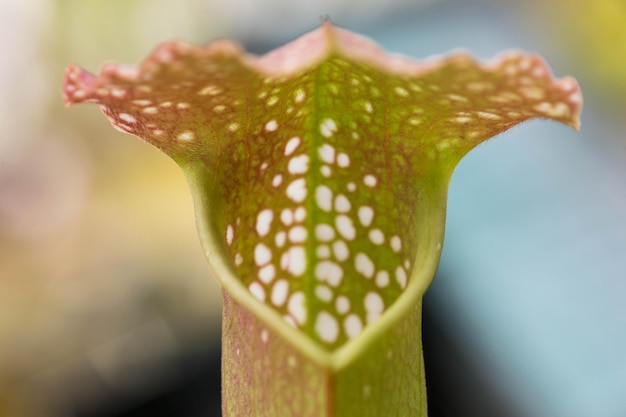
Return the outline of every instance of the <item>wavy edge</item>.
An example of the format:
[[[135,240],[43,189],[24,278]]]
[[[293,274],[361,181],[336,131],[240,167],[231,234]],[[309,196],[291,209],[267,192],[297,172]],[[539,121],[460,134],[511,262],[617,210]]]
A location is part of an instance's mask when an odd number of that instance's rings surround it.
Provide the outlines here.
[[[267,77],[277,78],[294,76],[336,53],[394,75],[411,76],[426,75],[454,62],[469,64],[488,72],[498,70],[508,61],[519,60],[520,68],[529,68],[534,66],[538,74],[567,95],[570,117],[564,122],[576,130],[580,128],[579,115],[582,109],[582,96],[578,82],[573,77],[567,76],[560,78],[555,77],[549,64],[540,56],[513,49],[505,51],[486,61],[477,60],[464,50],[458,50],[442,55],[433,56],[424,60],[417,60],[401,54],[387,52],[371,39],[338,27],[327,21],[319,27],[264,55],[248,54],[239,43],[226,39],[216,40],[202,46],[197,46],[181,41],[166,42],[157,47],[138,65],[123,65],[115,63],[108,63],[102,66],[97,76],[74,64],[70,64],[65,71],[63,90],[64,105],[69,106],[78,102],[92,102],[96,100],[84,99],[88,92],[116,77],[129,81],[138,81],[143,72],[157,66],[171,62],[177,54],[190,54],[199,57],[226,56],[238,59],[242,65]]]

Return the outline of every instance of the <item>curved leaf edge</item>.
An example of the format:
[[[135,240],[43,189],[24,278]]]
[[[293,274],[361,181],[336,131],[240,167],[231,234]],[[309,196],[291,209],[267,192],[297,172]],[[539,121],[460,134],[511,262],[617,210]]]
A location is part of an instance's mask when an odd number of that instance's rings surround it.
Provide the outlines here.
[[[193,196],[197,228],[203,252],[211,270],[223,288],[238,303],[247,309],[297,348],[299,352],[318,365],[335,372],[345,368],[353,362],[386,331],[405,316],[416,304],[420,303],[436,272],[443,246],[448,188],[451,175],[441,179],[439,184],[431,186],[435,193],[429,193],[430,200],[416,211],[421,232],[420,244],[414,258],[412,272],[407,287],[404,292],[385,312],[379,319],[366,327],[360,335],[334,350],[326,350],[299,329],[289,326],[279,314],[269,306],[257,300],[241,282],[228,255],[219,230],[216,224],[212,222],[214,210],[218,210],[214,204],[215,200],[206,192],[207,188],[201,168],[196,168],[192,165],[181,165],[186,177]]]

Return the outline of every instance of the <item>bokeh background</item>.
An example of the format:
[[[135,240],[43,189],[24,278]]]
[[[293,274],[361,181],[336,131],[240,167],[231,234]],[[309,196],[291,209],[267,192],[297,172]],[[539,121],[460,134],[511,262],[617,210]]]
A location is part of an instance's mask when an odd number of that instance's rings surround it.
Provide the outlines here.
[[[176,38],[202,44],[218,37],[233,37],[255,53],[263,53],[317,26],[321,15],[330,15],[335,23],[373,38],[387,49],[420,58],[462,47],[482,58],[489,58],[504,49],[517,48],[544,54],[558,76],[575,75],[582,85],[585,101],[581,133],[544,120],[528,123],[475,150],[461,162],[451,186],[446,241],[438,275],[425,300],[424,337],[431,417],[625,417],[626,407],[626,3],[622,0],[455,1],[451,0],[28,0],[0,0],[0,417],[219,416],[220,291],[204,262],[195,231],[191,198],[181,173],[167,157],[141,142],[114,130],[92,105],[64,109],[60,92],[63,70],[71,60],[94,72],[106,60],[137,63],[159,42]]]

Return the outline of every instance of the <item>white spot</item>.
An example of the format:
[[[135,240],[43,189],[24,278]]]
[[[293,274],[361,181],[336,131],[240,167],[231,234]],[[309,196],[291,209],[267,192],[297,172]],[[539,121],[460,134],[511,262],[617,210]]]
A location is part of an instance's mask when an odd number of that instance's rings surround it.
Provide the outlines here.
[[[289,184],[287,188],[286,193],[289,198],[295,202],[300,203],[305,199],[307,194],[306,183],[304,178],[300,178],[293,181]]]
[[[385,270],[381,270],[377,272],[375,280],[377,286],[381,288],[385,288],[389,283],[389,273]]]
[[[410,267],[410,263],[409,259],[405,259],[404,263],[404,267],[407,271]]]
[[[295,328],[298,327],[296,320],[289,315],[284,315],[283,318],[289,325]]]
[[[272,106],[278,102],[279,98],[276,96],[271,96],[266,102],[268,106]]]
[[[299,291],[294,293],[293,293],[289,299],[287,308],[290,315],[295,321],[299,325],[303,324],[306,318],[306,309],[304,304],[305,300],[304,292]]]
[[[301,88],[300,88],[295,92],[295,96],[294,98],[295,102],[299,103],[303,101],[305,99],[306,95],[305,91]]]
[[[296,209],[294,213],[294,221],[298,223],[304,221],[304,220],[306,216],[306,209],[302,206],[301,206],[297,208]]]
[[[307,172],[309,167],[309,155],[304,154],[291,158],[288,164],[288,169],[291,174],[303,174]]]
[[[137,121],[135,117],[129,114],[125,113],[119,113],[118,117],[125,122],[131,124],[133,124]]]
[[[284,246],[287,237],[285,232],[283,231],[281,231],[277,233],[275,237],[275,242],[277,247],[281,248]]]
[[[258,275],[259,278],[263,283],[268,284],[274,279],[275,275],[275,269],[274,265],[270,263],[263,267],[259,270]]]
[[[369,231],[369,237],[370,241],[376,245],[382,245],[384,242],[384,236],[383,232],[379,229],[373,229]]]
[[[258,215],[256,221],[256,226],[255,228],[257,233],[262,237],[268,234],[270,230],[273,219],[273,211],[270,209],[263,209]]]
[[[320,171],[324,177],[328,178],[329,177],[332,175],[332,171],[330,167],[327,165],[323,165],[320,167]]]
[[[220,94],[222,91],[222,89],[214,85],[208,85],[198,92],[199,95],[210,95],[214,96]]]
[[[292,154],[299,145],[300,145],[301,141],[299,137],[292,137],[287,143],[285,147],[285,151],[284,152],[285,156],[288,156]]]
[[[318,258],[323,259],[325,259],[329,257],[330,255],[330,248],[327,246],[329,245],[319,245],[316,250],[316,254]]]
[[[369,102],[365,102],[364,105],[365,110],[369,113],[371,113],[373,112],[373,108],[372,104],[368,101]]]
[[[332,136],[335,131],[336,133],[337,127],[335,121],[332,119],[325,119],[320,125],[320,130],[321,134],[325,137],[330,137]]]
[[[301,246],[291,246],[281,257],[281,268],[286,271],[290,273],[294,276],[298,276],[302,275],[305,271],[307,262],[305,249]]]
[[[319,241],[323,242],[327,242],[333,240],[335,236],[335,232],[333,228],[329,225],[324,223],[320,223],[316,225],[315,232],[316,237]]]
[[[318,205],[322,210],[327,212],[331,211],[332,207],[333,192],[330,188],[324,185],[319,185],[316,189],[315,197]]]
[[[323,161],[329,164],[333,164],[335,159],[335,148],[329,144],[325,144],[320,147],[318,151],[320,156]]]
[[[407,282],[407,275],[405,269],[400,266],[398,266],[396,270],[396,279],[399,285],[402,289],[406,288]]]
[[[395,235],[390,238],[390,243],[391,247],[394,252],[398,252],[401,250],[402,244],[400,237],[396,235]]]
[[[341,295],[336,298],[335,303],[335,307],[337,311],[339,314],[343,314],[347,313],[350,309],[350,302],[348,298],[345,296]]]
[[[267,169],[269,165],[268,164],[267,162],[263,162],[260,167],[260,170],[263,171]]]
[[[293,243],[301,243],[305,241],[307,237],[307,231],[305,227],[301,226],[295,226],[290,229],[288,234],[289,240]]]
[[[230,223],[227,227],[226,234],[226,241],[229,247],[232,244],[234,236],[234,230],[231,224]]]
[[[281,186],[279,185],[281,184],[283,178],[281,174],[277,174],[273,179],[272,181],[272,185],[275,187]]]
[[[142,112],[148,114],[155,114],[159,112],[158,108],[154,107],[147,107],[143,109],[142,108]]]
[[[359,218],[360,223],[365,227],[369,227],[371,225],[374,215],[374,211],[372,207],[368,206],[361,206],[358,210],[357,214]]]
[[[360,318],[355,314],[351,314],[345,318],[344,323],[344,328],[345,332],[349,339],[353,339],[361,333],[363,326]]]
[[[254,255],[255,262],[258,266],[262,266],[266,264],[271,261],[272,257],[272,253],[270,249],[263,243],[259,243],[255,246]]]
[[[277,122],[274,120],[270,120],[272,121],[267,122],[265,126],[265,130],[269,132],[272,132],[276,130],[278,126]]]
[[[235,264],[236,266],[240,266],[243,262],[243,258],[241,254],[240,253],[236,253],[235,256]]]
[[[338,166],[342,168],[346,168],[349,167],[350,163],[350,159],[348,155],[344,153],[339,153],[337,157],[337,162]]]
[[[325,281],[333,287],[337,287],[340,284],[343,277],[343,270],[340,265],[334,262],[325,260],[317,263],[315,270],[315,274],[317,278],[321,281]]]
[[[353,182],[349,182],[347,185],[347,187],[348,191],[353,192],[356,190],[356,186]]]
[[[332,248],[333,246],[333,253],[335,257],[338,261],[343,262],[347,260],[349,256],[349,249],[345,242],[342,240],[338,240],[333,243]]]
[[[334,316],[327,312],[323,311],[318,314],[315,325],[315,329],[318,335],[321,340],[328,343],[332,343],[336,341],[339,333],[339,329],[337,321]]]
[[[374,187],[376,186],[378,181],[377,181],[376,177],[370,174],[366,175],[365,175],[363,179],[364,184],[369,187]]]
[[[177,135],[177,139],[181,141],[190,141],[194,139],[195,138],[195,134],[193,132],[189,131],[185,131],[183,132],[182,132]]]
[[[371,291],[366,294],[364,301],[364,306],[366,311],[371,312],[375,312],[382,313],[384,309],[384,303],[382,297],[376,292]]]
[[[264,328],[261,332],[260,336],[261,340],[264,344],[267,343],[269,335],[267,330],[265,329]]]
[[[355,270],[363,275],[367,278],[372,278],[375,272],[374,264],[371,260],[366,254],[362,253],[358,253],[355,258]]]
[[[315,293],[318,299],[319,299],[324,302],[328,302],[332,299],[333,293],[332,295],[332,291],[328,286],[324,285],[317,285],[315,289]]]
[[[238,130],[240,126],[238,123],[233,123],[235,122],[228,124],[228,130],[232,132],[234,132]]]
[[[261,284],[255,281],[256,282],[252,282],[249,286],[249,290],[253,296],[257,299],[262,302],[265,300],[265,291]]]
[[[395,91],[397,95],[405,97],[408,96],[408,92],[405,88],[398,86],[393,90]]]
[[[350,217],[343,215],[338,215],[335,219],[335,225],[339,233],[347,240],[353,240],[356,236],[356,230]]]
[[[277,307],[281,307],[285,302],[287,298],[288,293],[289,285],[288,281],[281,279],[276,282],[272,288],[271,299],[272,304]]]
[[[290,226],[293,222],[293,216],[294,218],[293,211],[290,209],[286,208],[282,210],[280,217],[282,223],[286,226]]]
[[[348,212],[351,208],[351,206],[350,202],[346,196],[342,194],[338,194],[335,198],[335,201],[334,206],[336,211],[340,213],[344,213]]]

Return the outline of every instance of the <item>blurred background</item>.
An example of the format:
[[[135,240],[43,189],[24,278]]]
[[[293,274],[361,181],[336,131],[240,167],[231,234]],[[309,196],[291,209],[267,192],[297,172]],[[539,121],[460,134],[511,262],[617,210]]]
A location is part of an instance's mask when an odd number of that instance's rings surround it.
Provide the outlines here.
[[[431,417],[447,416],[536,417],[626,417],[626,39],[626,3],[622,0],[483,1],[445,0],[179,0],[0,0],[0,417],[219,416],[220,291],[203,260],[195,229],[191,198],[181,172],[167,157],[133,138],[115,131],[93,105],[64,109],[60,92],[63,70],[71,60],[94,72],[107,60],[137,63],[159,42],[176,38],[202,44],[218,37],[232,37],[257,54],[265,52],[317,26],[321,15],[330,15],[335,23],[371,37],[387,49],[420,58],[462,47],[485,59],[504,49],[517,48],[544,54],[558,76],[574,75],[581,83],[585,99],[581,133],[545,120],[525,124],[472,152],[460,165],[451,184],[446,242],[438,275],[425,299],[424,338]]]

